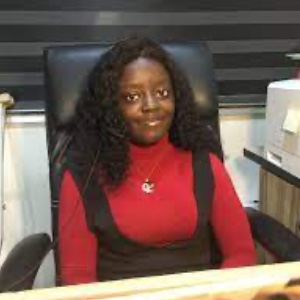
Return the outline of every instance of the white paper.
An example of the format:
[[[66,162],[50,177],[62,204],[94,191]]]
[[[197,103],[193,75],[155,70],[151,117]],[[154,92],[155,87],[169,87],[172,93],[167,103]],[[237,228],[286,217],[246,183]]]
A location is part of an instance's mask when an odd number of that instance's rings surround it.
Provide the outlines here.
[[[287,113],[282,128],[283,130],[293,134],[297,134],[299,133],[300,117],[300,109],[298,110],[294,108],[289,108],[287,111]]]

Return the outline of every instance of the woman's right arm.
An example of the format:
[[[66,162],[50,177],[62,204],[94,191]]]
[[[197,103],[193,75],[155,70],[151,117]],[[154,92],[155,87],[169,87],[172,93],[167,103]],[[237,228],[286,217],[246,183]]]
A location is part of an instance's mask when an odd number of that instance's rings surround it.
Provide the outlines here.
[[[87,226],[85,216],[82,200],[77,187],[70,172],[67,169],[64,173],[61,186],[59,202],[59,223],[58,227],[59,243],[59,266],[62,285],[68,285],[93,282],[97,281],[96,270],[97,261],[96,257],[97,249],[97,243],[96,238],[93,233],[90,232]]]

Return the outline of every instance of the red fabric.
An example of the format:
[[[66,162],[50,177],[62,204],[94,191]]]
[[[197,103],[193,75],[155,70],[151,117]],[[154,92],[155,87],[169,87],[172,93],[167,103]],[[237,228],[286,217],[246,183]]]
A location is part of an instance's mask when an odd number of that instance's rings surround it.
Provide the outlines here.
[[[144,244],[161,245],[192,237],[197,221],[197,209],[192,186],[192,158],[190,152],[181,151],[176,149],[164,139],[159,145],[143,149],[135,146],[131,146],[131,155],[134,159],[126,180],[116,191],[107,191],[109,204],[116,224],[124,236]],[[97,281],[96,272],[96,250],[97,246],[95,236],[87,230],[83,206],[77,188],[69,171],[65,171],[63,179],[60,196],[59,223],[59,237],[60,265],[62,284],[76,284]],[[212,153],[210,157],[215,179],[215,192],[213,202],[211,220],[214,231],[224,257],[222,268],[236,267],[255,264],[256,260],[255,250],[246,216],[228,175],[223,165]],[[145,194],[141,189],[142,179],[148,176],[152,167],[157,164],[151,178],[156,184],[154,194]]]

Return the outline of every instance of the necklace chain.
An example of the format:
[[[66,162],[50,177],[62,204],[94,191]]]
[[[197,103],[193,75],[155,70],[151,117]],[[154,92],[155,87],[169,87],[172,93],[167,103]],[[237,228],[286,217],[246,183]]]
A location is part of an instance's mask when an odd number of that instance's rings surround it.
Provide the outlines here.
[[[141,186],[142,191],[148,194],[150,194],[154,192],[155,187],[155,183],[151,181],[151,177],[154,173],[159,165],[162,159],[167,152],[168,149],[165,149],[156,161],[152,168],[147,176],[144,175],[138,167],[138,165],[137,164],[135,168],[139,176],[142,178],[143,182]]]

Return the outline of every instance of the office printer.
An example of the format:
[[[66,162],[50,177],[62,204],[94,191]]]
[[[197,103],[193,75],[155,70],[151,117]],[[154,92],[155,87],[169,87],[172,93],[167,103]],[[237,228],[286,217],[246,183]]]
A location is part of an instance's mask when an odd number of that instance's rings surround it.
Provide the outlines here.
[[[266,119],[266,138],[264,154],[267,159],[268,160],[297,177],[300,178],[300,79],[293,79],[269,83],[267,94]]]

